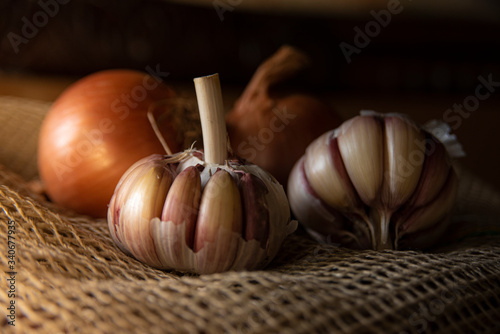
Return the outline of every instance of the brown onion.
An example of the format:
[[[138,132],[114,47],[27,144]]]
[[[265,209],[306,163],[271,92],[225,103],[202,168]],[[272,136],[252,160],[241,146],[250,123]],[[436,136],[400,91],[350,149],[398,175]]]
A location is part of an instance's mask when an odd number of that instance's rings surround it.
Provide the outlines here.
[[[165,113],[165,102],[175,96],[174,91],[164,83],[162,78],[131,70],[108,70],[95,73],[81,79],[66,89],[54,103],[43,122],[39,138],[38,155],[39,172],[47,194],[52,201],[66,208],[72,209],[80,213],[98,217],[106,217],[107,207],[115,187],[123,173],[136,161],[154,153],[164,153],[163,149],[155,134],[147,117],[148,110],[153,110],[160,130],[172,152],[177,152],[182,149],[182,137],[178,134],[173,119]]]
[[[281,184],[286,185],[289,174],[294,164],[304,153],[307,146],[316,138],[323,133],[340,125],[341,120],[330,106],[310,94],[283,89],[283,85],[292,77],[303,71],[308,66],[309,60],[304,54],[289,46],[283,46],[272,56],[260,65],[242,95],[236,102],[234,108],[226,115],[226,119],[231,145],[237,155],[256,164],[271,173]]]

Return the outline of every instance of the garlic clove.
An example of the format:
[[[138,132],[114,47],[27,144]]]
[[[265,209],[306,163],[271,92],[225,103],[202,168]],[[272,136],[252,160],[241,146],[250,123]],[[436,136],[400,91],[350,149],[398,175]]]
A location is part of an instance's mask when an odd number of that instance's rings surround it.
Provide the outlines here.
[[[379,199],[379,191],[382,185],[383,177],[384,173],[383,146],[384,141],[382,124],[380,119],[376,117],[357,116],[343,123],[338,130],[338,146],[347,172],[361,200],[367,205],[372,205]]]
[[[195,234],[196,270],[205,273],[226,271],[232,268],[237,257],[239,246],[241,242],[243,220],[242,213],[241,196],[235,181],[227,171],[219,169],[210,177],[203,192]]]
[[[123,204],[130,193],[131,188],[134,186],[136,180],[142,175],[143,171],[149,164],[153,164],[162,159],[162,156],[158,154],[154,154],[138,161],[131,166],[124,174],[116,186],[115,192],[110,201],[108,208],[108,226],[112,237],[117,246],[128,255],[132,255],[128,249],[123,236],[123,221],[124,219],[121,215]]]
[[[305,170],[305,155],[295,165],[290,175],[288,186],[288,197],[291,207],[295,208],[294,211],[295,216],[299,219],[307,229],[315,230],[325,235],[333,233],[343,227],[343,221],[342,216],[330,208],[325,203],[313,188],[308,179]]]
[[[317,195],[321,198],[330,206],[338,210],[344,211],[348,209],[359,208],[362,210],[360,200],[355,191],[344,166],[339,149],[338,141],[332,130],[321,136],[310,145],[307,150],[305,155],[305,159],[303,163],[306,177],[310,185]]]
[[[223,251],[208,258],[215,263],[223,262],[223,260],[214,256],[218,255],[228,257],[234,256],[234,253],[229,252],[232,231],[239,236],[242,234],[242,209],[240,193],[236,184],[232,177],[227,171],[219,169],[212,176],[208,181],[203,191],[195,234],[194,251],[198,252],[208,244],[217,244],[217,248]]]
[[[406,202],[413,193],[419,181],[425,156],[423,148],[419,144],[425,141],[425,137],[422,131],[412,122],[405,117],[397,116],[386,116],[384,119],[385,126],[384,169],[384,175],[381,193],[380,204],[389,214]]]
[[[260,244],[262,248],[266,248],[269,235],[269,225],[270,221],[269,207],[266,198],[268,190],[264,182],[256,176],[249,173],[244,173],[239,180],[239,187],[242,198],[244,223],[245,227],[243,236],[246,241],[257,240]]]
[[[185,241],[188,247],[193,248],[196,223],[201,195],[201,184],[200,173],[196,167],[189,166],[178,175],[173,182],[166,198],[161,217],[161,221],[170,221],[176,224],[185,224]],[[183,242],[179,237],[178,242]]]
[[[140,261],[153,264],[157,266],[161,264],[156,254],[155,247],[151,236],[149,223],[152,219],[161,215],[164,202],[175,175],[168,165],[159,160],[147,163],[136,169],[124,181],[123,188],[120,193],[123,195],[116,199],[116,203],[123,203],[115,208],[118,220],[117,224],[117,236],[122,243],[127,246],[129,252]]]
[[[444,145],[429,134],[426,134],[426,143],[425,158],[419,182],[412,196],[405,205],[405,207],[410,208],[420,207],[430,202],[438,195],[448,178],[451,166],[451,162]]]
[[[458,177],[453,168],[451,168],[445,184],[435,199],[425,206],[419,208],[407,214],[406,217],[400,217],[395,224],[398,237],[400,237],[406,234],[412,233],[429,228],[438,222],[446,218],[454,204],[458,188]]]
[[[291,214],[288,200],[282,185],[269,173],[256,165],[244,166],[244,170],[245,170],[253,174],[263,181],[266,184],[268,191],[265,196],[270,209],[269,213],[270,217],[269,219],[270,223],[269,235],[267,245],[267,254],[266,259],[263,260],[263,264],[268,263],[271,259],[275,257],[278,252],[285,237],[292,233],[296,230],[298,223],[297,221],[291,219]]]
[[[384,172],[382,185],[378,202],[374,204],[375,209],[372,213],[372,218],[375,223],[373,227],[374,232],[373,241],[376,249],[393,249],[393,245],[390,226],[392,214],[412,196],[419,181],[423,163],[425,159],[424,149],[419,144],[425,141],[425,136],[415,124],[405,117],[400,115],[388,115],[383,117],[384,125],[384,148],[383,152],[384,162],[383,168]],[[366,116],[375,118],[378,116]]]
[[[307,178],[304,165],[305,156],[303,156],[294,167],[291,172],[288,185],[290,205],[295,208],[294,213],[297,218],[302,222],[307,231],[317,239],[329,243],[337,243],[345,245],[349,244],[353,248],[366,248],[370,243],[370,233],[364,219],[352,216],[354,222],[351,222],[344,218],[340,212],[332,208],[322,200],[312,187]]]

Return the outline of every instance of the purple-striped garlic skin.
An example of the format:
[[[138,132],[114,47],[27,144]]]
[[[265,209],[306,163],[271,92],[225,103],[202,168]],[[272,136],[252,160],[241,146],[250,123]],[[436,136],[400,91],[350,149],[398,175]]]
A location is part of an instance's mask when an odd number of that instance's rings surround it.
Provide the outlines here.
[[[309,145],[304,155],[293,168],[288,184],[288,197],[292,211],[299,222],[317,239],[350,248],[382,250],[386,249],[429,248],[436,244],[448,226],[458,187],[458,178],[445,147],[438,139],[404,115],[396,114],[379,114],[371,112],[357,116],[345,122],[338,128],[322,135]]]
[[[254,165],[247,165],[235,160],[228,160],[225,165],[206,164],[203,160],[203,153],[192,150],[171,156],[154,155],[140,160],[127,171],[120,181],[110,202],[108,212],[108,224],[113,240],[122,251],[153,267],[206,274],[231,270],[249,270],[262,268],[274,258],[286,236],[296,229],[297,223],[290,220],[290,208],[283,188],[271,175]]]

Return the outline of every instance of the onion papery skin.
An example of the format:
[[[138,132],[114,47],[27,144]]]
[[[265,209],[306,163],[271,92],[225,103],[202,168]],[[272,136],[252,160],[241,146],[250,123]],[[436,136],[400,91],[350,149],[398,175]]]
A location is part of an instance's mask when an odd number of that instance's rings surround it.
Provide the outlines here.
[[[249,101],[242,99],[236,104],[234,109],[226,115],[226,119],[230,141],[237,155],[255,164],[269,172],[282,184],[286,186],[290,172],[295,164],[301,157],[310,143],[323,133],[340,125],[342,121],[334,109],[326,103],[311,95],[300,93],[295,93],[284,96],[263,97]]]
[[[182,150],[182,139],[176,131],[174,123],[168,116],[165,102],[175,97],[175,91],[164,83],[160,77],[154,77],[139,71],[118,69],[102,71],[84,77],[67,88],[54,103],[45,118],[40,131],[38,151],[38,164],[40,176],[49,199],[62,207],[93,217],[106,217],[108,203],[120,178],[129,167],[138,160],[155,153],[163,153],[164,149],[155,134],[147,117],[148,110],[154,110],[154,114],[157,119],[161,114],[163,121],[158,121],[158,127],[173,153]]]

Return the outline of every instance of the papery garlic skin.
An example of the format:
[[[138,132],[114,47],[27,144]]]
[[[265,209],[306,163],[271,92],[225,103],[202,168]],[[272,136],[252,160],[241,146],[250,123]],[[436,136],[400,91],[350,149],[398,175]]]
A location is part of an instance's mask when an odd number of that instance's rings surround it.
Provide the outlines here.
[[[263,267],[275,257],[285,237],[296,229],[297,223],[290,220],[290,210],[283,187],[269,174],[254,165],[244,165],[237,161],[228,160],[224,166],[205,163],[201,152],[193,150],[172,156],[155,155],[143,159],[130,168],[120,181],[110,203],[108,213],[108,225],[114,241],[126,253],[147,264],[160,269],[172,269],[203,274],[233,270],[249,270]]]
[[[428,248],[437,242],[449,223],[451,210],[454,204],[458,186],[458,178],[444,145],[431,134],[405,116],[398,114],[379,114],[372,112],[366,112],[345,122],[338,128],[322,135],[309,145],[303,158],[297,162],[292,171],[288,184],[288,196],[293,213],[312,235],[320,240],[353,248],[393,249],[406,248]]]

